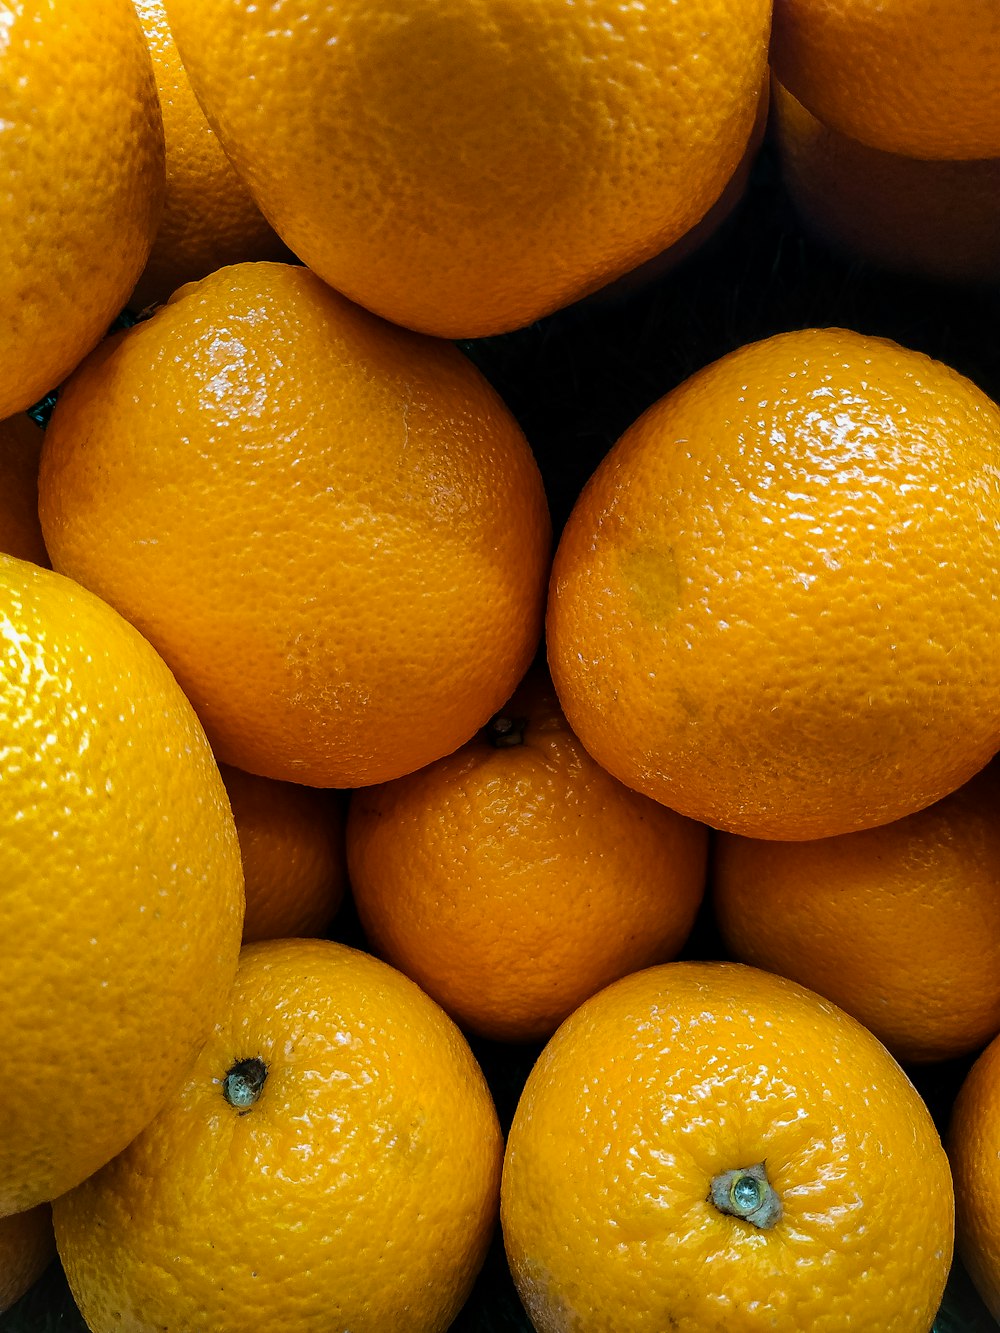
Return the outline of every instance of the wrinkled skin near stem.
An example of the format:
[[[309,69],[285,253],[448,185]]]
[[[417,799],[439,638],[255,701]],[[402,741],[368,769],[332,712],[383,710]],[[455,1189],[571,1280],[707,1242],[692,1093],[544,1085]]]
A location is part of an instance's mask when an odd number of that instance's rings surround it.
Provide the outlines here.
[[[761,1162],[753,1166],[723,1172],[712,1179],[708,1199],[722,1213],[744,1219],[760,1229],[767,1230],[774,1226],[782,1216],[781,1200],[767,1178],[765,1163]]]

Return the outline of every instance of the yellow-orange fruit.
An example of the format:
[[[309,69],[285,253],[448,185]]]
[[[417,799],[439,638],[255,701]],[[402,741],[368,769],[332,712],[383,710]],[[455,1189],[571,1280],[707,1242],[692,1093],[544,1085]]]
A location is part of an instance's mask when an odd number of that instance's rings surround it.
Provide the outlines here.
[[[949,367],[887,341],[836,328],[787,333],[741,348],[700,371],[652,407],[624,434],[584,488],[560,539],[551,579],[547,631],[549,666],[569,723],[594,757],[620,780],[690,817],[745,836],[781,840],[831,836],[892,821],[931,804],[979,771],[1000,745],[1000,459],[1000,409],[974,385]]]
[[[223,0],[166,0],[170,24],[195,91],[224,146],[272,224],[297,255],[332,285],[389,320],[444,337],[473,337],[519,327],[584,295],[662,251],[701,219],[735,169],[749,137],[767,61],[771,0],[654,0],[636,7],[609,0],[572,4],[556,0],[359,0],[284,0],[279,23],[270,7]]]
[[[44,566],[49,564],[38,516],[38,474],[43,437],[41,429],[25,414],[21,413],[0,422],[0,552]]]
[[[123,307],[145,262],[158,224],[164,191],[164,153],[162,127],[150,58],[130,0],[59,0],[59,4],[14,0],[0,13],[0,367],[0,419],[29,407],[60,382],[94,346]]]
[[[349,302],[302,267],[264,263],[233,266],[183,288],[149,319],[103,344],[66,384],[47,431],[39,482],[41,524],[53,564],[116,606],[161,652],[199,713],[220,760],[248,771],[314,786],[353,787],[400,776],[462,745],[508,697],[534,655],[540,634],[552,536],[538,467],[514,418],[472,363],[453,345],[394,327]]]
[[[249,774],[227,765],[219,766],[229,797],[238,835],[244,874],[246,905],[243,941],[321,935],[332,921],[342,901],[346,885],[345,810],[342,795]]]
[[[486,1082],[463,1036],[438,1006],[401,974],[370,956],[328,941],[266,941],[245,947],[231,996],[219,1009],[216,1028],[183,1084],[159,1116],[116,1160],[54,1205],[58,1249],[74,1295],[93,1333],[210,1329],[215,1333],[246,1333],[252,1329],[313,1333],[349,1328],[354,1333],[444,1333],[459,1312],[486,1253],[497,1211],[503,1139]]]
[[[457,752],[404,778],[353,794],[348,822],[350,878],[361,922],[377,950],[430,993],[464,1028],[501,1040],[535,1040],[546,1036],[588,996],[621,975],[675,956],[690,932],[705,885],[707,830],[620,784],[591,759],[567,725],[545,673],[533,671],[487,728]]]
[[[142,25],[152,59],[164,127],[166,184],[163,212],[149,258],[129,303],[136,310],[167,299],[181,284],[201,278],[223,266],[243,261],[287,259],[287,250],[261,214],[247,188],[230,163],[198,104],[170,32],[162,0],[132,0]]]
[[[129,624],[96,596],[56,573],[0,555],[0,751],[5,756],[0,796],[0,935],[4,942],[0,1029],[4,1035],[3,1094],[0,1098],[0,1215],[26,1210],[76,1185],[124,1147],[162,1107],[206,1038],[235,973],[244,911],[238,841],[222,780],[197,718],[163,661]]]
[[[1000,157],[1000,6],[990,0],[794,0],[775,0],[771,55],[774,71],[785,87],[824,124],[856,140],[887,152],[920,158],[962,160]]]
[[[584,1003],[556,1032],[528,1077],[508,1138],[503,1174],[501,1214],[506,1251],[519,1292],[538,1333],[587,1333],[739,1330],[744,1333],[930,1332],[946,1284],[953,1248],[953,1194],[948,1162],[927,1107],[889,1053],[865,1028],[818,996],[782,978],[735,964],[676,962],[631,975]]]
[[[735,958],[791,978],[826,996],[867,1026],[900,1060],[943,1061],[980,1048],[1000,1031],[1000,766],[993,764],[954,793],[922,811],[881,827],[814,841],[772,842],[719,834],[713,859],[713,905],[726,947]]]
[[[797,209],[807,226],[823,239],[844,250],[884,267],[946,280],[985,282],[1000,281],[1000,157],[973,161],[927,160],[905,157],[871,148],[823,125],[785,89],[775,83],[773,97],[775,135],[784,181]]]

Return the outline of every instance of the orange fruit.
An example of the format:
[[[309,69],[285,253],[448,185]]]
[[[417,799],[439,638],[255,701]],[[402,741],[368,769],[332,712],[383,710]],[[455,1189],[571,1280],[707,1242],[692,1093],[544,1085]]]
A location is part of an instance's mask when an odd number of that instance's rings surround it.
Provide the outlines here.
[[[887,152],[928,159],[978,159],[1000,156],[1000,82],[995,75],[1000,63],[1000,10],[994,0],[858,0],[775,0],[772,62],[777,77],[814,116],[842,134]]]
[[[48,1266],[55,1254],[55,1246],[50,1206],[41,1204],[25,1212],[13,1214],[0,1218],[0,1314],[6,1311],[28,1292]]]
[[[454,754],[394,782],[354,792],[347,823],[350,878],[360,919],[377,952],[414,979],[465,1028],[500,1040],[533,1040],[546,1036],[589,995],[623,974],[674,957],[688,937],[704,889],[707,829],[622,786],[593,761],[569,729],[545,674],[531,673],[490,726]]]
[[[218,268],[242,261],[287,259],[287,251],[260,212],[208,124],[192,90],[169,29],[162,0],[133,0],[152,58],[163,121],[165,144],[166,186],[163,213],[147,264],[129,302],[136,310],[167,299],[176,288],[189,281],[200,279]]]
[[[345,813],[340,795],[249,774],[224,764],[220,768],[230,801],[239,841],[244,875],[246,903],[243,941],[322,934],[335,917],[346,888]]]
[[[101,600],[60,575],[8,556],[0,556],[0,747],[5,757],[0,796],[0,937],[5,941],[0,1029],[4,1036],[3,1096],[0,1100],[0,1215],[27,1210],[75,1185],[124,1147],[160,1109],[205,1039],[236,970],[244,899],[237,839],[221,779],[198,720],[165,665],[139,634]]]
[[[997,1195],[996,1165],[1000,1155],[1000,1039],[994,1039],[973,1065],[965,1079],[954,1102],[947,1138],[947,1145],[954,1177],[958,1252],[982,1299],[996,1319],[1000,1319],[1000,1206]]]
[[[60,0],[56,5],[13,0],[3,6],[0,70],[0,289],[4,297],[0,326],[0,419],[29,407],[62,380],[97,342],[124,305],[146,261],[162,208],[164,169],[162,128],[150,59],[130,0]]]
[[[182,290],[152,318],[105,342],[66,384],[47,431],[39,483],[40,518],[53,564],[116,606],[160,650],[199,713],[220,760],[248,771],[318,787],[353,787],[400,776],[462,745],[504,703],[534,655],[540,634],[551,540],[547,503],[537,465],[515,420],[475,367],[456,347],[387,325],[330,290],[308,269],[276,264],[245,264],[228,268]]]
[[[993,650],[1000,628],[1000,410],[976,386],[943,364],[887,341],[840,329],[813,329],[780,335],[741,348],[700,371],[645,412],[604,459],[576,502],[556,552],[549,599],[548,651],[554,682],[570,725],[596,760],[628,785],[710,825],[757,838],[810,840],[889,822],[932,803],[976,773],[1000,746],[1000,661]]]
[[[509,1133],[503,1173],[501,1215],[506,1248],[517,1287],[536,1330],[613,1333],[627,1313],[628,1333],[661,1333],[667,1329],[841,1333],[852,1330],[929,1333],[945,1286],[953,1245],[953,1196],[948,1164],[930,1114],[906,1076],[876,1039],[846,1014],[792,982],[740,965],[684,962],[648,969],[615,983],[582,1005],[552,1038],[528,1078]]]
[[[317,4],[315,0],[288,0],[276,24],[266,6],[236,6],[226,0],[166,0],[170,23],[192,84],[213,126],[263,211],[298,256],[332,285],[389,320],[445,337],[472,337],[517,328],[584,295],[662,251],[701,219],[737,166],[750,133],[767,58],[771,0],[682,0],[630,8],[612,0],[576,5],[557,0],[465,0],[444,5],[418,0]]]
[[[879,828],[806,842],[769,842],[721,834],[715,843],[712,901],[724,941],[734,957],[798,981],[834,1001],[875,1033],[900,1060],[940,1061],[982,1048],[1000,1029],[1000,768],[994,764],[954,793],[922,811]]]
[[[44,566],[49,564],[38,516],[37,481],[43,436],[41,429],[26,415],[22,413],[0,422],[0,552]]]
[[[885,267],[946,280],[990,282],[1000,281],[1000,157],[975,161],[923,160],[895,155],[871,148],[823,125],[776,82],[773,97],[775,134],[785,184],[805,225],[824,240],[848,252]]]
[[[658,281],[697,252],[717,235],[742,203],[750,181],[752,171],[764,141],[768,123],[770,99],[770,79],[765,77],[758,100],[754,123],[742,157],[720,193],[698,222],[663,251],[594,293],[589,299],[595,304],[626,299],[652,282]]]
[[[136,1333],[201,1328],[230,1333],[262,1328],[307,1333],[445,1330],[463,1304],[485,1254],[496,1216],[503,1139],[485,1080],[461,1034],[439,1008],[404,976],[365,954],[328,941],[268,941],[245,947],[235,987],[186,1082],[152,1124],[113,1163],[56,1203],[54,1214],[59,1251],[74,1295],[93,1333],[128,1327]]]

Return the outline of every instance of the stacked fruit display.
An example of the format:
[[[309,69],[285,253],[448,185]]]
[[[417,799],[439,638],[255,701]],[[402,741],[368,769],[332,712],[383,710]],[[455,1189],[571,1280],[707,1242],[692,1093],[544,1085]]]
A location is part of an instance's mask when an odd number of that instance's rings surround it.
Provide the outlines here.
[[[897,0],[592,1],[176,0],[0,0],[0,946],[1,950],[0,1329],[417,1333],[458,1328],[630,1333],[977,1328],[1000,1316],[1000,345],[1000,13],[990,0],[910,7]]]

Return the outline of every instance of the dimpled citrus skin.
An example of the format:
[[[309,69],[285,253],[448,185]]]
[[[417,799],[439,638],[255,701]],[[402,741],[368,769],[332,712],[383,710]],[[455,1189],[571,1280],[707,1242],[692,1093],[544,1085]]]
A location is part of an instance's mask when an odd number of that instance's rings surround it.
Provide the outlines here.
[[[537,649],[552,542],[546,499],[536,463],[515,420],[478,371],[454,346],[395,328],[346,301],[305,268],[265,263],[234,266],[183,289],[150,319],[100,347],[66,386],[48,428],[39,483],[40,515],[52,563],[115,605],[160,650],[198,711],[220,760],[251,772],[314,786],[350,787],[398,777],[464,744],[508,697]]]
[[[821,838],[889,822],[930,804],[972,777],[1000,747],[1000,661],[993,649],[1000,631],[1000,410],[973,384],[942,364],[883,340],[835,328],[787,333],[741,348],[696,374],[646,412],[621,438],[586,486],[563,532],[552,572],[547,629],[549,666],[569,723],[594,757],[619,779],[691,817],[745,836],[778,839]]]
[[[696,1333],[777,1331],[929,1333],[942,1295],[952,1254],[953,1200],[948,1164],[929,1113],[905,1075],[875,1038],[848,1016],[798,985],[740,965],[684,962],[648,969],[617,982],[581,1006],[552,1038],[528,1079],[508,1137],[500,1205],[505,1245],[519,1292],[539,1333],[618,1333],[626,1309],[630,1333]],[[714,1176],[763,1163],[784,1212],[770,1230],[720,1212],[708,1198]]]
[[[0,1218],[0,1314],[10,1308],[32,1287],[55,1255],[55,1247],[50,1207],[46,1204],[41,1204],[27,1211]]]
[[[993,0],[834,0],[775,0],[772,63],[779,80],[823,123],[856,140],[891,153],[920,158],[962,160],[1000,157],[1000,9]]]
[[[244,872],[246,905],[243,934],[244,942],[264,939],[324,934],[339,908],[346,887],[345,812],[341,795],[249,774],[224,764],[220,768],[231,805],[239,839]]]
[[[0,419],[30,406],[62,380],[102,336],[122,308],[146,260],[158,224],[164,189],[163,133],[150,59],[130,0],[9,0],[0,7],[0,290],[4,295],[0,320]]]
[[[958,1252],[980,1295],[995,1318],[1000,1319],[1000,1208],[997,1195],[997,1162],[1000,1158],[1000,1041],[998,1037],[981,1054],[966,1077],[955,1101],[947,1134],[947,1144],[955,1185]]]
[[[863,1023],[902,1061],[931,1061],[952,1058],[980,1048],[1000,1031],[1000,765],[994,763],[958,790],[923,811],[881,827],[816,841],[772,842],[719,834],[713,856],[713,908],[729,955],[792,978],[829,998]]]
[[[638,6],[603,0],[568,5],[561,0],[357,0],[284,0],[278,7],[231,0],[167,0],[168,17],[193,87],[219,137],[273,226],[299,257],[335,287],[394,322],[446,337],[474,337],[519,327],[599,287],[659,252],[699,221],[734,171],[749,137],[767,57],[770,0],[653,0]]]
[[[93,1332],[210,1328],[216,1333],[269,1329],[306,1333],[446,1330],[463,1304],[486,1252],[496,1217],[503,1141],[484,1076],[457,1028],[412,982],[370,956],[328,941],[270,941],[245,947],[234,991],[186,1083],[159,1117],[118,1159],[55,1206],[56,1240],[75,1297]],[[242,1113],[226,1102],[221,1085],[236,1060],[261,1059],[268,1069],[259,1100]]]
[[[128,303],[136,310],[166,299],[183,283],[202,278],[219,267],[241,261],[288,258],[285,248],[266,222],[208,124],[189,83],[168,26],[162,0],[133,0],[152,58],[163,122],[166,154],[166,191],[162,217],[146,267]]]
[[[37,480],[43,436],[42,430],[24,414],[19,414],[0,422],[0,550],[7,554],[45,566],[49,564],[38,517]]]
[[[0,555],[0,740],[5,758],[0,793],[0,937],[5,942],[0,1017],[5,1046],[0,1122],[0,1214],[22,1211],[73,1186],[123,1148],[157,1112],[203,1043],[235,973],[243,914],[243,890],[237,838],[221,778],[197,719],[166,667],[148,644],[108,606],[61,575]]]
[[[869,261],[890,268],[953,281],[1000,282],[1000,157],[974,161],[922,160],[879,151],[824,126],[785,89],[775,82],[772,99],[774,135],[780,158],[784,182],[804,223],[823,239]]]
[[[594,762],[568,728],[545,672],[531,673],[500,712],[522,736],[521,744],[494,746],[486,730],[454,754],[397,781],[353,794],[348,821],[349,876],[361,921],[379,953],[419,983],[466,1029],[500,1040],[535,1040],[546,1036],[588,996],[622,974],[674,957],[689,934],[705,886],[707,830],[621,785]]]

